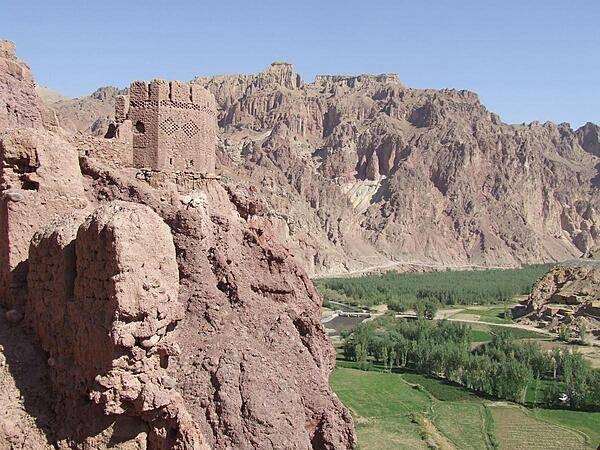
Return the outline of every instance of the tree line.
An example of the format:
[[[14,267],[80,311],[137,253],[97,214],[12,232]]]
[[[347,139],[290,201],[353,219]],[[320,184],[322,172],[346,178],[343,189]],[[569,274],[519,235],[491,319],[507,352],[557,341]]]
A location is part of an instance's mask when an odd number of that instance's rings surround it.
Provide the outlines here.
[[[446,305],[498,304],[509,301],[517,295],[528,294],[536,281],[550,269],[552,265],[532,265],[517,269],[432,272],[428,273],[402,273],[390,272],[380,275],[367,276],[356,278],[317,279],[315,283],[323,295],[325,302],[339,302],[353,305],[370,306],[386,303],[390,309],[397,311],[413,309],[416,304],[423,303]]]
[[[385,370],[410,369],[423,374],[447,380],[479,393],[501,399],[525,403],[528,389],[534,389],[535,394],[534,403],[555,404],[562,394],[566,394],[564,402],[577,409],[600,409],[600,371],[592,369],[587,361],[578,353],[566,350],[545,351],[536,343],[515,340],[508,330],[498,330],[493,336],[492,341],[472,349],[470,337],[471,326],[455,322],[396,319],[390,316],[384,316],[373,321],[363,323],[352,333],[345,336],[343,347],[344,357],[349,360],[358,362],[359,368],[368,369],[374,363],[382,364]]]

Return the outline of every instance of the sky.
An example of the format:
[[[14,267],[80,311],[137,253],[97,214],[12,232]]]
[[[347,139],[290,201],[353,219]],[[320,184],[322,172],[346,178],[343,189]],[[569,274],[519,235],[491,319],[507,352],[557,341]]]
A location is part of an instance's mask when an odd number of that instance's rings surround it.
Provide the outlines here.
[[[127,86],[131,80],[159,78],[189,80],[196,76],[236,73],[256,73],[275,61],[290,61],[306,82],[311,82],[316,74],[398,73],[403,83],[409,87],[467,89],[478,93],[483,103],[508,123],[539,121],[570,122],[575,128],[588,121],[600,123],[600,0],[361,0],[293,0],[219,0],[210,2],[187,0],[108,0],[98,1],[34,0],[0,0],[0,38],[16,41],[18,56],[29,64],[37,82],[70,97],[86,94],[106,85]]]

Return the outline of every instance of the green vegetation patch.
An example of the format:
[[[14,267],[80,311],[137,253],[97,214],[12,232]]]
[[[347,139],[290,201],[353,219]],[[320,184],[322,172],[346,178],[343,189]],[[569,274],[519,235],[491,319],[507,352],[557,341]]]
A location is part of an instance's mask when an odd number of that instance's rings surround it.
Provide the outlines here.
[[[407,386],[398,375],[372,371],[362,371],[346,368],[336,368],[330,378],[330,383],[335,392],[343,399],[345,403],[358,417],[373,418],[390,417],[408,414],[412,412],[424,411],[428,408],[429,400],[427,394],[417,389],[407,388]]]
[[[470,329],[469,335],[470,341],[476,343],[489,342],[491,341],[493,336],[492,336],[491,332],[482,330],[478,330],[473,328]]]
[[[507,305],[507,307],[493,307],[485,309],[466,309],[459,312],[458,315],[467,314],[477,315],[480,317],[480,321],[489,323],[508,324],[514,323],[510,317],[510,309]]]
[[[494,432],[500,444],[500,449],[514,449],[521,448],[531,450],[565,450],[590,449],[585,436],[573,430],[555,425],[536,419],[523,408],[512,405],[494,405],[489,407],[494,420]]]
[[[430,400],[427,394],[420,390],[412,388],[404,382],[398,375],[373,371],[367,372],[348,368],[336,367],[330,378],[331,386],[341,400],[352,412],[355,418],[356,428],[360,450],[381,449],[416,448],[427,448],[426,444],[422,441],[420,427],[411,421],[409,413],[425,411],[429,408]]]
[[[468,305],[496,304],[508,302],[516,296],[529,293],[534,283],[550,269],[552,265],[533,265],[518,269],[492,270],[455,271],[423,273],[403,273],[389,272],[385,274],[355,278],[316,279],[315,283],[324,296],[325,302],[334,301],[349,304],[367,306],[385,304],[396,310],[411,309],[416,301],[433,301],[443,305],[453,305],[457,304]]]
[[[441,432],[460,449],[485,449],[487,445],[486,434],[486,421],[485,409],[481,402],[464,402],[460,403],[452,402],[437,403],[434,407],[433,420],[437,428]]]
[[[417,449],[428,448],[423,437],[423,427],[412,421],[416,413],[429,418],[438,431],[459,449],[486,449],[495,444],[502,449],[524,448],[531,449],[572,449],[595,448],[600,442],[600,412],[588,412],[554,409],[528,409],[509,403],[492,403],[456,386],[414,373],[397,374],[380,372],[381,367],[374,367],[374,371],[362,371],[350,368],[336,367],[330,379],[331,387],[354,415],[359,449]],[[413,388],[416,383],[422,388]]]
[[[559,409],[535,409],[533,412],[534,416],[545,421],[575,429],[584,433],[588,436],[590,445],[595,448],[600,446],[600,412],[588,412]]]
[[[490,340],[493,335],[502,332],[508,333],[512,339],[551,339],[551,336],[543,333],[516,327],[505,327],[490,325],[483,323],[471,323],[470,325],[472,330],[482,332],[487,334],[476,335],[480,338],[486,337],[486,340],[477,340],[473,339],[473,342],[484,342]],[[489,339],[485,336],[490,336],[490,339]]]
[[[473,393],[462,388],[445,382],[442,380],[432,378],[421,374],[408,372],[401,375],[404,380],[413,385],[419,385],[426,389],[430,393],[438,400],[443,401],[478,401],[481,399]]]

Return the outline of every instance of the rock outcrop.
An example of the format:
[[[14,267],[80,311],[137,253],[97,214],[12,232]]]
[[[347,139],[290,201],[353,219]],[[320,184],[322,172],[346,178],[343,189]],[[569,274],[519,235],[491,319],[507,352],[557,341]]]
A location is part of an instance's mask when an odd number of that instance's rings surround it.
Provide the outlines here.
[[[83,180],[79,167],[77,152],[74,147],[58,136],[42,129],[23,128],[12,130],[0,135],[0,189],[2,193],[0,200],[0,303],[10,308],[20,308],[23,302],[29,245],[34,233],[47,222],[57,215],[64,214],[77,209],[84,209],[88,204],[83,186]]]
[[[183,316],[183,308],[177,300],[179,279],[174,247],[169,227],[149,208],[135,203],[113,202],[101,206],[84,221],[82,212],[54,220],[33,238],[29,258],[28,296],[26,317],[48,355],[50,378],[61,399],[56,410],[64,420],[59,434],[69,447],[81,445],[101,445],[106,432],[95,435],[93,431],[104,416],[94,417],[95,410],[85,403],[91,399],[103,414],[119,422],[128,419],[127,426],[142,447],[196,449],[207,448],[176,387],[176,382],[168,373],[170,357],[178,355],[179,349],[173,338],[173,330]],[[148,258],[147,249],[152,247],[152,258]]]
[[[320,323],[321,298],[286,246],[279,244],[271,215],[255,189],[192,173],[166,173],[128,168],[130,157],[118,153],[119,145],[97,145],[97,141],[44,130],[44,124],[0,132],[1,181],[2,197],[0,223],[2,238],[0,266],[0,386],[7,391],[0,404],[6,413],[0,416],[0,444],[18,448],[57,448],[199,449],[352,448],[356,441],[351,415],[327,386],[336,355]],[[273,76],[294,88],[296,82],[282,71]]]
[[[35,84],[29,67],[15,56],[15,43],[5,40],[0,40],[0,131],[13,128],[24,127],[56,129],[59,124],[55,111],[44,103],[37,93]]]
[[[600,267],[594,262],[575,266],[561,266],[552,269],[535,284],[527,300],[515,309],[515,315],[521,316],[521,322],[535,325],[556,332],[564,325],[577,330],[582,321],[594,340],[600,338]]]
[[[18,127],[36,127],[41,128],[43,124],[42,117],[42,104],[35,90],[35,84],[28,66],[23,62],[17,59],[15,51],[15,44],[5,40],[0,40],[0,130]]]
[[[171,227],[178,257],[180,280],[179,300],[187,312],[175,332],[182,351],[176,372],[177,385],[193,418],[212,448],[350,448],[355,441],[351,416],[328,387],[327,379],[334,363],[335,355],[320,323],[320,297],[304,271],[293,262],[286,248],[277,243],[273,230],[260,214],[260,201],[249,192],[229,192],[218,180],[206,180],[190,194],[180,195],[168,187],[169,182],[159,179],[136,180],[122,171],[111,169],[91,159],[85,159],[82,167],[90,186],[88,190],[97,198],[131,200],[146,204],[156,211]]]

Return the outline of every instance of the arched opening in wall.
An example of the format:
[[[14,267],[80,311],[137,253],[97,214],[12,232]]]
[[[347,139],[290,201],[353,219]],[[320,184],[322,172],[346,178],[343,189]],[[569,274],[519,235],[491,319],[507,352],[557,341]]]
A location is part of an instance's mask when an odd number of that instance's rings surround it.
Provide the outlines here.
[[[111,124],[113,123],[109,124],[108,129],[104,137],[109,139],[111,138],[115,138],[116,136],[116,128],[115,124]]]
[[[173,163],[173,159],[171,156],[169,159],[169,163],[172,167]]]
[[[139,121],[138,120],[135,124],[134,129],[136,133],[143,134],[145,133],[145,126],[143,122]]]

